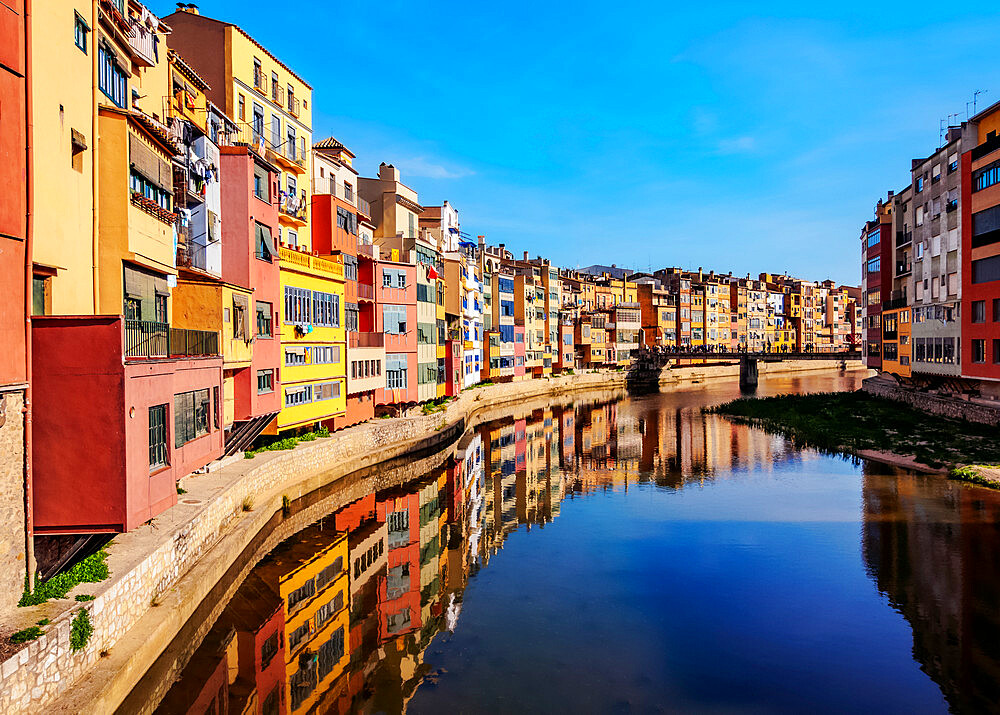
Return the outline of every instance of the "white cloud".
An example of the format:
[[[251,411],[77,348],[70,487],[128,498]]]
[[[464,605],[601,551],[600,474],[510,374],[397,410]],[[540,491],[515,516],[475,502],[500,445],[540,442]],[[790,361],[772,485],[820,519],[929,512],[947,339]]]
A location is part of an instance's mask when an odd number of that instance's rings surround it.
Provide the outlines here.
[[[405,176],[413,176],[437,179],[456,179],[474,175],[474,171],[465,167],[455,166],[446,166],[426,156],[415,156],[394,162],[400,170],[405,182]]]
[[[726,138],[719,141],[717,147],[717,153],[721,155],[743,154],[753,152],[756,148],[756,140],[751,136],[739,136],[741,137]]]

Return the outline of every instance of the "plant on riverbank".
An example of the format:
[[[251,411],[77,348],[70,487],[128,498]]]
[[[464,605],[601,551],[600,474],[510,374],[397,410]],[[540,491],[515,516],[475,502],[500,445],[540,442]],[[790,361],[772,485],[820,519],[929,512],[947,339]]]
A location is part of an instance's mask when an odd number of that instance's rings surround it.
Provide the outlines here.
[[[77,651],[85,647],[90,638],[93,633],[93,627],[86,610],[81,609],[73,619],[71,623],[70,644],[72,650]]]
[[[77,602],[85,602],[94,600],[95,596],[87,594],[79,594],[74,597]]]
[[[49,618],[43,618],[36,622],[37,626],[42,626],[49,625],[51,622]]]
[[[798,443],[828,451],[845,451],[855,453],[865,450],[884,451],[912,457],[918,462],[936,468],[946,465],[1000,461],[1000,449],[995,428],[939,416],[930,421],[925,414],[903,404],[858,392],[779,396],[763,398],[743,398],[703,410],[708,413],[721,414],[740,422],[757,426],[769,431],[789,435]]]
[[[40,627],[36,625],[17,632],[11,635],[9,639],[11,643],[18,644],[25,643],[36,639],[41,636],[44,632]]]
[[[107,555],[106,546],[97,552],[80,561],[67,571],[57,574],[51,578],[37,585],[33,592],[25,591],[17,605],[21,607],[37,605],[52,599],[64,598],[71,589],[81,583],[96,583],[108,578],[110,572],[106,563]]]
[[[983,469],[1000,470],[1000,465],[967,465],[949,470],[949,478],[953,479],[996,488],[1000,487],[1000,482],[985,475],[980,471]]]
[[[281,438],[262,446],[244,452],[244,459],[251,459],[257,454],[270,451],[280,451],[294,449],[299,442],[309,442],[314,441],[318,438],[329,438],[330,434],[329,427],[322,426],[317,429],[297,436],[292,436]]]
[[[441,397],[427,402],[422,405],[422,412],[424,415],[428,415],[445,410],[448,403],[455,398],[449,397]]]
[[[241,505],[242,512],[249,512],[253,510],[254,504],[254,498],[252,495],[248,495],[243,498]]]

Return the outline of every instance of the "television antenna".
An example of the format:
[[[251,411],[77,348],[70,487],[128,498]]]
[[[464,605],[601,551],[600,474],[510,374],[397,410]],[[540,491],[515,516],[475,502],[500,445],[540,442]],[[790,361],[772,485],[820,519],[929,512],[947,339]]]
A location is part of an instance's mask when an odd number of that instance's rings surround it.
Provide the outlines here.
[[[967,114],[970,118],[976,114],[977,112],[978,97],[979,95],[988,93],[988,90],[975,90],[973,93],[973,98],[971,102],[967,102],[966,105]],[[968,114],[968,110],[970,103],[972,107],[972,113]]]

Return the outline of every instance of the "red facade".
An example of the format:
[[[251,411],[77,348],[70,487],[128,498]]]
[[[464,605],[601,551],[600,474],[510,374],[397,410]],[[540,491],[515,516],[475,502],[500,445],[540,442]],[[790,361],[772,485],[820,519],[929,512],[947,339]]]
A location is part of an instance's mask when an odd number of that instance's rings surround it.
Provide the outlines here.
[[[35,479],[34,514],[37,534],[117,532],[132,530],[177,503],[176,481],[222,455],[224,438],[219,411],[222,381],[221,357],[125,359],[123,319],[119,316],[38,317],[33,322],[34,455]],[[205,420],[207,431],[178,446],[176,395],[207,389],[211,400]],[[165,406],[166,465],[151,468],[150,408]]]
[[[223,281],[253,290],[253,301],[269,303],[272,307],[273,326],[280,325],[278,313],[281,303],[278,256],[262,257],[257,254],[256,225],[260,224],[268,229],[276,245],[279,228],[277,202],[273,199],[278,195],[279,177],[278,170],[255,155],[245,147],[220,147],[221,172],[224,179],[221,184],[221,206],[223,218],[222,245]],[[280,337],[276,327],[273,338],[255,338],[251,366],[235,371],[235,420],[244,421],[276,413],[281,409],[280,369],[282,362]],[[271,202],[262,200],[254,192],[254,167],[262,167],[268,172]],[[257,372],[274,369],[274,389],[269,393],[257,394]]]
[[[401,388],[382,388],[375,392],[375,405],[402,404],[417,401],[417,356],[416,265],[380,260],[374,264],[374,281],[375,304],[374,315],[375,325],[374,332],[384,333],[384,344],[386,355],[385,371],[387,375],[392,365],[391,355],[406,355],[406,386]],[[385,325],[386,306],[402,308],[405,314],[405,330],[396,333],[394,327]],[[403,286],[395,279],[400,275],[404,276]]]

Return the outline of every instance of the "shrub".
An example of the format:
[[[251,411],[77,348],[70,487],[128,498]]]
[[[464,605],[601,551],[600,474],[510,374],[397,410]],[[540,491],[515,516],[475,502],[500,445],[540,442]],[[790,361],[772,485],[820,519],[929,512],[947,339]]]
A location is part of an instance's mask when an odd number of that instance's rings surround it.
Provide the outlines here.
[[[79,594],[74,597],[77,602],[85,602],[94,600],[95,596],[87,594]]]
[[[65,572],[60,573],[37,585],[34,592],[25,591],[18,604],[21,607],[37,605],[55,598],[64,598],[71,589],[81,583],[96,583],[108,578],[110,572],[106,563],[107,553],[106,546],[97,552],[79,562]]]
[[[93,627],[86,610],[81,609],[73,619],[71,623],[70,644],[72,650],[77,651],[85,647],[93,633]]]
[[[44,632],[40,627],[36,625],[22,630],[15,633],[10,636],[10,643],[20,644],[34,640],[41,636]]]
[[[241,507],[243,512],[249,512],[253,510],[254,504],[254,497],[251,495],[247,495],[242,499]]]

